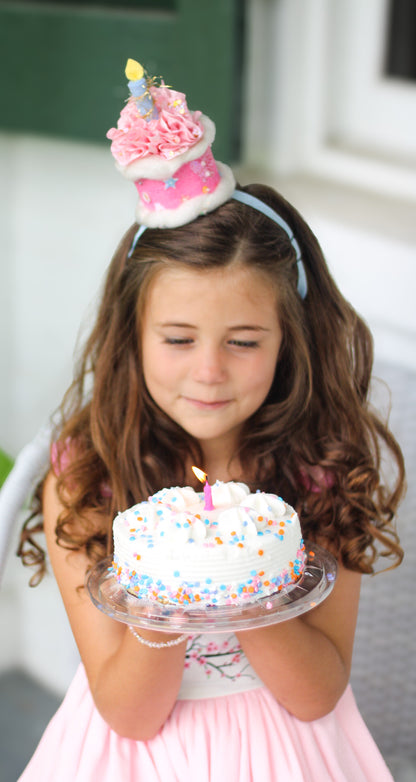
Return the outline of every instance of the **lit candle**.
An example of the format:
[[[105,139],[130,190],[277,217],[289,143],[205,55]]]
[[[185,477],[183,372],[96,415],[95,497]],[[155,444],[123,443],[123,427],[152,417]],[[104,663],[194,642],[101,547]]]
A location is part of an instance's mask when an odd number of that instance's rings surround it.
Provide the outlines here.
[[[208,481],[208,477],[206,473],[198,468],[192,465],[192,470],[199,481],[204,484],[203,488],[204,494],[204,510],[210,511],[214,510],[212,499],[212,494],[211,487]]]
[[[148,80],[145,75],[142,65],[133,59],[128,59],[125,71],[126,76],[129,80],[128,85],[130,91],[136,103],[137,108],[141,116],[147,121],[158,117],[158,112],[155,106],[149,90]]]

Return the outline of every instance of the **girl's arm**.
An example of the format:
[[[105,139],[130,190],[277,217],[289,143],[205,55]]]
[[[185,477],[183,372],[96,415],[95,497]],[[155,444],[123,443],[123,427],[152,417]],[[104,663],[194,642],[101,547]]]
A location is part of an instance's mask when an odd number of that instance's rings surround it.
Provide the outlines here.
[[[155,736],[169,715],[175,703],[181,682],[184,665],[185,643],[165,649],[152,649],[140,644],[128,630],[127,626],[110,618],[98,610],[92,603],[85,589],[79,589],[84,583],[86,571],[90,563],[84,553],[69,551],[56,543],[55,529],[58,517],[62,510],[56,491],[56,478],[51,472],[45,483],[43,505],[45,532],[49,556],[82,660],[85,667],[93,699],[99,712],[112,729],[124,736],[138,740],[145,740]],[[144,630],[139,633],[149,640],[165,641],[178,636]]]
[[[358,609],[361,575],[339,566],[338,576],[331,594],[318,607],[299,617],[261,629],[241,632],[238,636],[242,647],[253,667],[272,694],[288,711],[301,720],[310,721],[323,716],[334,708],[349,681],[354,638]]]

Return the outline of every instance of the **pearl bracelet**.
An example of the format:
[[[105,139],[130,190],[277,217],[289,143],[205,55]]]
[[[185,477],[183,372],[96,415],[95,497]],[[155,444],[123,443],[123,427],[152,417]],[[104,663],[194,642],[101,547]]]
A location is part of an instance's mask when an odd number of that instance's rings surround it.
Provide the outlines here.
[[[150,648],[159,649],[171,647],[178,645],[185,641],[189,637],[188,634],[184,634],[175,639],[164,642],[159,642],[149,641],[144,638],[138,633],[135,630],[132,626],[128,626],[129,630],[136,639],[142,644]]]

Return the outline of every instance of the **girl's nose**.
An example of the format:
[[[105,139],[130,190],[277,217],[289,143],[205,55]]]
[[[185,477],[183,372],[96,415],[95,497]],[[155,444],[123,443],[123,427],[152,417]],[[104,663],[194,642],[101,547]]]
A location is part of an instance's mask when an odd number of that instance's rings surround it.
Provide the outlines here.
[[[220,383],[224,381],[226,374],[225,361],[222,353],[221,348],[208,346],[202,347],[194,355],[195,361],[193,372],[194,380],[201,383],[210,384]]]

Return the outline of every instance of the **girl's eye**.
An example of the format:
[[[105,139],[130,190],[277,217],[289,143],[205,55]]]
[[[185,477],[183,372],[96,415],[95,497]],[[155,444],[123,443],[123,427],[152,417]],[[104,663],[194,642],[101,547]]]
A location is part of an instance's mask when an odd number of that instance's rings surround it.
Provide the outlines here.
[[[194,341],[190,338],[181,338],[169,337],[165,337],[164,342],[169,345],[185,345],[190,344]]]
[[[259,347],[259,343],[257,341],[245,340],[241,340],[231,339],[233,340],[229,340],[229,344],[236,347],[247,348],[255,348]]]

